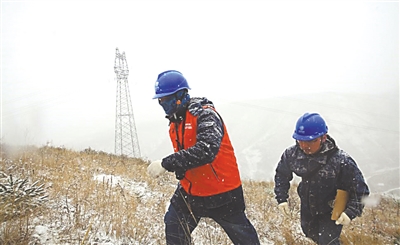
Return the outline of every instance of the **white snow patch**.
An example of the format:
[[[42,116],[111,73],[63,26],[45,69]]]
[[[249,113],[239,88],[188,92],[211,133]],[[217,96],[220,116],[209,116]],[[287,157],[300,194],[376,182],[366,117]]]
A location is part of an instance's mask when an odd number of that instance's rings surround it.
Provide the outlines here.
[[[40,225],[39,225],[35,227],[34,234],[32,236],[38,239],[39,239],[41,244],[45,244],[45,243],[48,239],[48,227]]]
[[[102,174],[94,175],[93,179],[101,182],[105,182],[109,183],[114,187],[118,185],[120,187],[124,190],[126,190],[138,197],[143,198],[153,198],[154,194],[148,187],[147,183],[143,182],[138,182],[130,180],[123,179],[122,177],[118,176]]]
[[[99,174],[94,176],[94,180],[105,182],[110,184],[114,187],[119,183],[121,182],[121,177],[117,176],[103,174]]]

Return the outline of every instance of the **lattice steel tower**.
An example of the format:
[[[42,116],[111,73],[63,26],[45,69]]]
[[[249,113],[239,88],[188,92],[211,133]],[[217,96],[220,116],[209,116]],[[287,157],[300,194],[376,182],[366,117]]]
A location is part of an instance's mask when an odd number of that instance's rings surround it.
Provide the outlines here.
[[[125,52],[119,53],[119,49],[116,47],[116,55],[115,59],[114,70],[116,74],[117,80],[116,110],[115,133],[115,155],[124,155],[130,157],[140,157],[140,150],[135,124],[131,100],[128,82],[128,77],[129,71],[128,66],[125,55]]]

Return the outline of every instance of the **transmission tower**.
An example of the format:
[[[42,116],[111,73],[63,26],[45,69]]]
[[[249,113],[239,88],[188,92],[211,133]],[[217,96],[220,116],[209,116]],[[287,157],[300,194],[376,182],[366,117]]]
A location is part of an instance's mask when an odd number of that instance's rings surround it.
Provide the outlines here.
[[[131,100],[129,89],[128,81],[128,77],[129,71],[128,66],[125,55],[125,52],[119,53],[119,49],[116,47],[116,55],[115,59],[114,70],[116,74],[117,80],[116,110],[115,133],[115,155],[122,155],[130,157],[140,157],[140,151],[138,139],[135,124]]]

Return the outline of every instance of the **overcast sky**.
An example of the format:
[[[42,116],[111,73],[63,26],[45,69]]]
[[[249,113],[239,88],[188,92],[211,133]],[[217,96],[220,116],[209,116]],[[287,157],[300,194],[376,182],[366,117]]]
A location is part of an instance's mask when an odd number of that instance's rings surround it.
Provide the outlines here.
[[[69,142],[76,139],[72,137],[105,122],[114,127],[116,87],[114,68],[115,49],[125,52],[130,72],[128,77],[136,121],[144,121],[154,117],[163,117],[163,111],[152,98],[156,76],[164,70],[173,69],[181,71],[186,77],[192,89],[191,96],[205,96],[220,103],[243,98],[260,98],[310,92],[341,92],[345,91],[399,96],[399,1],[163,1],[1,1],[1,137],[4,142],[44,144],[48,140],[55,140],[60,132],[69,139],[59,138],[58,142]]]

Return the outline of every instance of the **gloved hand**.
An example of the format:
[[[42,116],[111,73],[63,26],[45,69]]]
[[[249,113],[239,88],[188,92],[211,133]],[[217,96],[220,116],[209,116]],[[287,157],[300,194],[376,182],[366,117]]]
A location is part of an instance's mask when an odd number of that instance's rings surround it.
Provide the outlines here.
[[[147,171],[150,176],[154,178],[155,178],[163,174],[167,171],[166,169],[162,167],[161,162],[162,164],[162,160],[155,160],[157,161],[153,161],[147,168]]]
[[[335,223],[337,225],[349,225],[351,221],[351,220],[345,212],[342,212],[341,214]]]
[[[288,205],[288,203],[286,202],[282,202],[284,203],[280,203],[278,206],[279,211],[283,214],[285,218],[290,218],[290,211]]]

